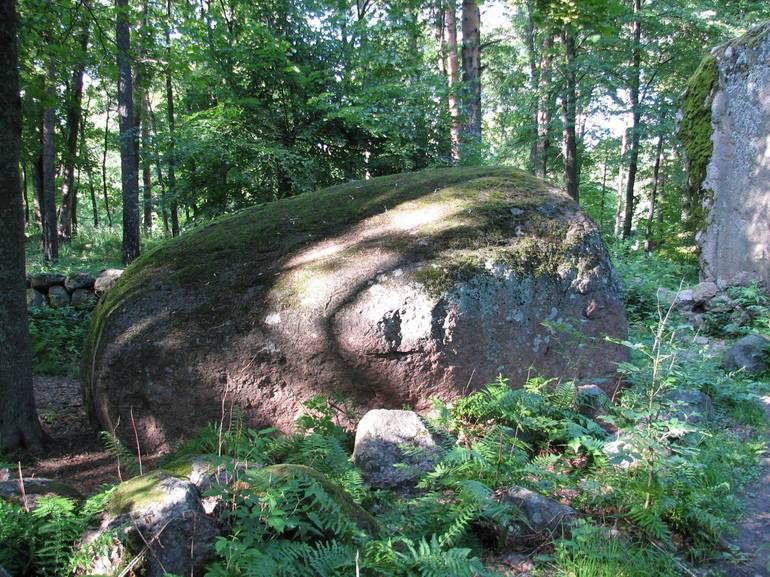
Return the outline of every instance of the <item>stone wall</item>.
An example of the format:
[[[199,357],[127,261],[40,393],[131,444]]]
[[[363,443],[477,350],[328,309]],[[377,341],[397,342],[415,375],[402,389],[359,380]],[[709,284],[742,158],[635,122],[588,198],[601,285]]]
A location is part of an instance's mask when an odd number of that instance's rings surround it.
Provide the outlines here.
[[[84,272],[75,272],[67,275],[53,272],[43,272],[27,275],[27,304],[29,308],[47,306],[57,308],[68,306],[74,306],[92,308],[100,296],[110,290],[123,272],[119,269],[105,269],[95,276]]]
[[[770,287],[770,22],[751,30],[745,35],[713,50],[699,71],[700,77],[688,87],[681,136],[688,154],[689,176],[699,190],[697,213],[703,210],[697,239],[700,250],[701,274],[704,280],[730,282],[739,277],[742,283],[747,277]],[[710,108],[710,143],[697,143],[705,136],[694,129],[692,110],[698,111],[698,106],[708,114]],[[702,159],[694,158],[694,152],[708,154],[705,174],[696,174]],[[714,74],[705,102],[697,87],[709,84],[708,71]]]

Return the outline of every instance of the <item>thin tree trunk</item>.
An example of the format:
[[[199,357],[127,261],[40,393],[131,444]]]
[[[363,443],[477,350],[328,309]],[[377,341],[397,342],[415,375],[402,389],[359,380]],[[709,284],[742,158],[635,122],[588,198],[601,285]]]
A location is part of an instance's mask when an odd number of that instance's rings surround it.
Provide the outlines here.
[[[142,178],[143,200],[144,218],[143,222],[145,234],[150,234],[152,230],[153,208],[151,165],[150,129],[148,120],[149,114],[149,104],[146,92],[142,100],[142,120],[141,129],[142,151]]]
[[[80,154],[86,173],[89,183],[89,188],[92,210],[93,223],[95,228],[99,228],[99,220],[96,193],[94,184],[93,167],[91,161],[91,157],[88,146],[85,129],[85,123],[81,123],[80,128]],[[86,115],[89,113],[86,110]],[[90,104],[87,106],[90,108]]]
[[[122,236],[123,263],[128,264],[140,255],[139,220],[138,165],[136,129],[134,116],[133,95],[133,82],[131,69],[129,11],[129,0],[116,0],[116,32],[118,79],[118,107],[120,142],[122,196],[123,203],[122,218],[123,229]]]
[[[464,136],[467,144],[472,147],[474,156],[479,155],[482,132],[481,87],[481,77],[480,12],[478,4],[473,0],[463,0],[462,7],[462,26],[463,40],[462,63],[462,73],[464,97],[463,119],[464,123]]]
[[[58,259],[58,236],[56,216],[55,180],[56,160],[55,125],[55,108],[56,94],[55,90],[56,74],[52,55],[47,64],[45,97],[46,101],[43,114],[42,149],[42,186],[43,244],[44,260],[49,261]],[[50,39],[50,34],[46,34],[48,47],[52,46]]]
[[[174,100],[171,70],[171,45],[170,34],[172,15],[172,0],[167,0],[166,8],[167,24],[165,31],[165,36],[168,60],[165,72],[167,108],[167,112],[169,131],[168,172],[168,194],[170,198],[170,205],[172,236],[178,236],[180,231],[178,211],[178,202],[176,186],[175,163],[175,142],[176,138],[175,127]]]
[[[601,233],[603,231],[604,223],[604,216],[606,201],[608,162],[607,153],[605,153],[603,165],[603,171],[601,193],[600,201],[599,222],[599,229]]]
[[[157,179],[160,189],[160,202],[161,212],[165,236],[169,234],[169,220],[166,202],[167,198],[164,183],[163,175],[158,147],[154,146],[154,158],[156,169]],[[148,110],[151,121],[153,141],[158,142],[158,134],[156,118],[152,107],[148,102]]]
[[[542,56],[540,66],[538,90],[537,117],[537,135],[535,145],[535,156],[533,160],[533,170],[535,175],[545,179],[547,172],[547,160],[549,149],[549,138],[551,119],[550,97],[553,53],[553,37],[549,36],[543,40]]]
[[[63,240],[68,241],[75,231],[76,221],[77,188],[75,186],[75,167],[77,155],[78,140],[80,133],[79,127],[82,120],[82,104],[83,84],[89,37],[89,20],[84,18],[79,42],[80,50],[79,59],[72,72],[67,109],[67,134],[64,170],[64,181],[62,189],[62,203],[60,213],[60,232]]]
[[[28,197],[27,192],[28,187],[27,170],[26,163],[22,163],[22,190],[24,205],[25,222],[25,226],[28,226],[30,223],[30,209]]]
[[[460,142],[460,132],[461,128],[459,104],[457,97],[459,86],[459,72],[457,48],[457,33],[455,0],[449,0],[449,4],[445,9],[445,24],[444,28],[446,51],[446,64],[448,88],[448,105],[450,117],[450,128],[451,154],[453,163],[459,163],[461,159]]]
[[[629,153],[629,160],[628,177],[626,185],[625,202],[625,212],[622,239],[630,238],[633,222],[633,217],[635,206],[634,192],[638,163],[641,126],[640,91],[641,45],[641,22],[640,18],[641,0],[633,0],[634,18],[632,26],[633,36],[633,44],[631,74],[629,89],[632,111],[631,143]]]
[[[624,208],[624,200],[625,170],[625,164],[628,142],[628,128],[626,127],[623,132],[619,159],[619,163],[617,187],[617,202],[615,218],[615,236],[620,237],[623,228]]]
[[[35,217],[40,229],[42,236],[43,232],[43,181],[42,158],[42,137],[39,138],[40,145],[32,165],[33,196]]]
[[[539,162],[537,158],[538,150],[537,133],[538,135],[538,104],[539,102],[538,93],[540,81],[540,70],[538,64],[536,45],[536,38],[537,30],[535,22],[534,5],[533,0],[527,0],[525,6],[527,15],[525,25],[525,40],[529,70],[529,86],[530,110],[531,122],[529,130],[527,131],[530,142],[529,161],[529,166],[533,173],[536,173]]]
[[[645,249],[649,252],[653,250],[654,244],[652,237],[653,229],[653,223],[655,216],[657,207],[661,160],[664,136],[660,134],[657,142],[655,160],[653,170],[653,179],[650,197],[650,208],[647,223]]]
[[[110,100],[108,96],[106,104],[105,119],[104,138],[102,160],[101,168],[102,176],[103,197],[108,221],[108,226],[111,228],[113,224],[109,201],[107,178],[107,159],[109,135]]]
[[[564,176],[566,190],[570,197],[579,203],[579,181],[577,151],[576,124],[576,103],[577,81],[576,59],[577,53],[574,32],[567,28],[562,36],[565,53],[565,94],[562,100],[563,134]]]
[[[135,106],[137,131],[140,135],[141,150],[140,157],[142,176],[143,227],[145,234],[150,234],[152,229],[152,188],[151,165],[150,132],[148,117],[149,102],[148,87],[150,83],[146,68],[143,64],[146,58],[146,48],[148,41],[148,16],[149,6],[148,1],[144,0],[142,4],[142,18],[141,27],[135,43],[139,44],[138,56],[139,62],[136,67],[134,86],[135,90]]]
[[[25,244],[23,212],[19,171],[21,128],[21,107],[19,89],[15,0],[0,0],[0,102],[4,103],[0,109],[0,223],[0,310],[0,421],[0,450],[14,452],[21,450],[38,451],[42,446],[43,435],[35,409],[32,376],[32,357],[27,322],[25,287]]]

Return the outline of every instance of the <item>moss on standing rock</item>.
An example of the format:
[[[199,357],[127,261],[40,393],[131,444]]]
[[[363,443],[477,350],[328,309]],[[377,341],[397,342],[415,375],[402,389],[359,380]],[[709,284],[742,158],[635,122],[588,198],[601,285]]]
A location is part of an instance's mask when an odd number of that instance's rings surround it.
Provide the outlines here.
[[[693,229],[701,228],[704,220],[703,197],[709,192],[702,189],[713,148],[711,137],[713,130],[712,123],[712,92],[718,78],[718,65],[715,57],[707,55],[689,81],[683,104],[683,115],[680,122],[678,135],[684,147],[688,165],[687,195],[691,206],[691,216],[689,225]]]

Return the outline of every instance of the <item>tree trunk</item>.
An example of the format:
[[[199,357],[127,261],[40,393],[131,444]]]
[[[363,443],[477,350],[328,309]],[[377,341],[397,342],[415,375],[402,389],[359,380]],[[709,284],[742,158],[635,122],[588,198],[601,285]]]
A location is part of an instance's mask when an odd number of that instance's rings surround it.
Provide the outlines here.
[[[78,140],[80,133],[79,127],[82,120],[82,105],[83,83],[86,56],[88,48],[89,32],[89,20],[84,19],[79,42],[80,48],[79,60],[73,70],[70,85],[70,92],[67,105],[67,134],[64,170],[64,181],[62,189],[62,203],[60,213],[60,233],[64,241],[68,241],[75,231],[76,219],[77,190],[75,186],[75,167],[77,156]]]
[[[85,123],[80,123],[80,156],[83,162],[86,173],[89,183],[89,189],[92,208],[93,223],[95,228],[99,228],[99,221],[98,210],[95,187],[94,185],[93,168],[91,161],[91,156],[88,147],[85,130]],[[88,111],[86,111],[86,116],[88,115]]]
[[[633,0],[634,18],[632,26],[633,38],[632,64],[629,90],[632,110],[631,143],[629,153],[629,164],[625,198],[625,212],[622,238],[626,239],[630,237],[635,206],[634,194],[635,182],[637,172],[641,129],[640,88],[641,50],[641,22],[640,18],[641,0]]]
[[[30,340],[28,331],[25,289],[25,249],[24,220],[19,173],[21,122],[21,107],[19,87],[15,0],[0,0],[0,101],[3,105],[0,109],[0,223],[0,293],[3,297],[0,301],[0,399],[0,450],[14,452],[21,450],[37,451],[41,448],[43,437],[34,405]]]
[[[44,228],[43,221],[43,185],[42,152],[42,138],[39,138],[40,144],[32,165],[32,172],[33,194],[35,218],[40,228],[41,236]]]
[[[648,252],[652,251],[654,247],[654,243],[652,238],[653,226],[657,205],[662,151],[664,138],[662,134],[658,136],[654,166],[653,169],[653,179],[650,197],[650,208],[647,222],[647,226],[645,248]]]
[[[538,63],[536,44],[536,40],[537,30],[535,22],[534,5],[533,0],[527,0],[525,4],[526,11],[525,34],[525,41],[529,70],[529,86],[530,112],[531,120],[527,135],[530,141],[529,162],[530,168],[534,174],[537,168],[538,162],[537,158],[538,150],[537,136],[538,132],[538,104],[539,102],[538,93],[540,81],[540,71]]]
[[[150,234],[152,229],[152,192],[151,159],[148,86],[150,85],[150,79],[147,74],[148,70],[144,64],[147,56],[146,48],[149,41],[148,26],[148,16],[149,6],[148,1],[144,0],[142,4],[142,19],[140,31],[136,38],[136,44],[138,44],[138,62],[135,68],[135,77],[134,81],[135,93],[135,108],[136,116],[135,121],[141,144],[140,156],[142,180],[143,227],[145,234]]]
[[[163,175],[158,147],[154,146],[154,158],[156,169],[157,181],[160,188],[160,206],[165,236],[169,234],[169,224],[168,213],[166,203],[166,193],[164,185]],[[147,110],[151,119],[152,133],[153,140],[158,143],[158,134],[156,117],[149,102]]]
[[[533,171],[535,175],[545,179],[547,172],[547,161],[550,144],[549,139],[551,116],[550,98],[553,54],[553,36],[548,36],[543,43],[541,62],[539,68],[538,98],[537,109],[537,133],[535,149],[535,156],[533,160]]]
[[[25,227],[30,224],[30,209],[28,197],[27,192],[28,187],[27,170],[26,164],[22,162],[22,185],[21,183],[24,205],[25,223]]]
[[[45,261],[58,260],[58,236],[56,214],[55,179],[56,159],[55,128],[55,110],[56,94],[55,90],[56,76],[54,63],[51,55],[47,64],[46,78],[45,101],[43,116],[42,145],[42,204],[41,208],[43,219],[43,251]],[[49,38],[47,43],[50,48],[51,43]]]
[[[111,228],[113,224],[109,201],[107,178],[107,169],[106,171],[109,136],[110,101],[108,96],[106,104],[105,119],[104,136],[102,160],[101,168],[102,178],[103,198],[108,221],[108,226]]]
[[[138,167],[137,144],[133,102],[133,82],[131,68],[129,14],[128,0],[116,0],[116,31],[118,82],[118,106],[120,141],[122,199],[123,203],[122,218],[123,229],[122,238],[123,264],[129,264],[139,255],[140,249],[139,227]]]
[[[567,28],[562,37],[565,53],[565,93],[562,99],[563,138],[564,177],[566,191],[575,201],[579,203],[579,181],[577,151],[576,124],[576,100],[577,82],[576,59],[577,53],[574,32]]]
[[[466,143],[473,149],[473,155],[477,156],[480,152],[479,147],[481,142],[482,124],[481,102],[480,17],[479,5],[473,0],[463,0],[462,7],[462,29],[463,35],[462,68],[464,116],[464,135]]]
[[[143,200],[144,218],[143,222],[145,234],[150,234],[152,230],[153,208],[151,165],[151,161],[152,147],[150,141],[150,129],[148,120],[149,114],[149,107],[148,98],[145,92],[142,99],[142,117],[141,130],[142,152],[142,180]]]
[[[617,191],[617,202],[615,218],[615,236],[619,237],[623,229],[624,203],[624,198],[623,194],[625,181],[625,160],[627,151],[628,139],[628,128],[626,127],[623,132],[619,160]]]
[[[457,33],[455,0],[449,0],[449,5],[445,9],[445,24],[444,28],[446,51],[446,65],[448,88],[448,105],[451,123],[450,127],[451,153],[453,163],[459,163],[461,159],[460,144],[460,133],[461,127],[459,106],[457,96],[459,85],[459,72],[457,48]]]
[[[180,231],[178,211],[178,204],[175,173],[175,125],[174,102],[173,88],[171,70],[171,44],[170,35],[172,15],[172,0],[167,0],[166,10],[167,20],[167,25],[165,31],[165,36],[168,62],[165,70],[167,109],[169,132],[168,171],[168,194],[170,198],[170,205],[172,236],[178,236]]]
[[[603,171],[601,193],[600,201],[599,222],[599,226],[600,234],[603,230],[604,222],[604,216],[606,201],[608,162],[607,154],[606,152],[603,164]]]

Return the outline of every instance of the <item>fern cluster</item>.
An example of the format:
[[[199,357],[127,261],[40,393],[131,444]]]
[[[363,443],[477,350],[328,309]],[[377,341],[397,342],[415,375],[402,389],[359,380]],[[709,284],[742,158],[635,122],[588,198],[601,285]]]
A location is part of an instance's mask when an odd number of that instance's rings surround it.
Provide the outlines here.
[[[80,538],[102,509],[110,494],[110,490],[98,494],[79,505],[70,499],[58,496],[41,497],[30,512],[15,504],[0,499],[0,565],[16,577],[60,577],[74,574],[83,563],[88,553],[80,544]]]

